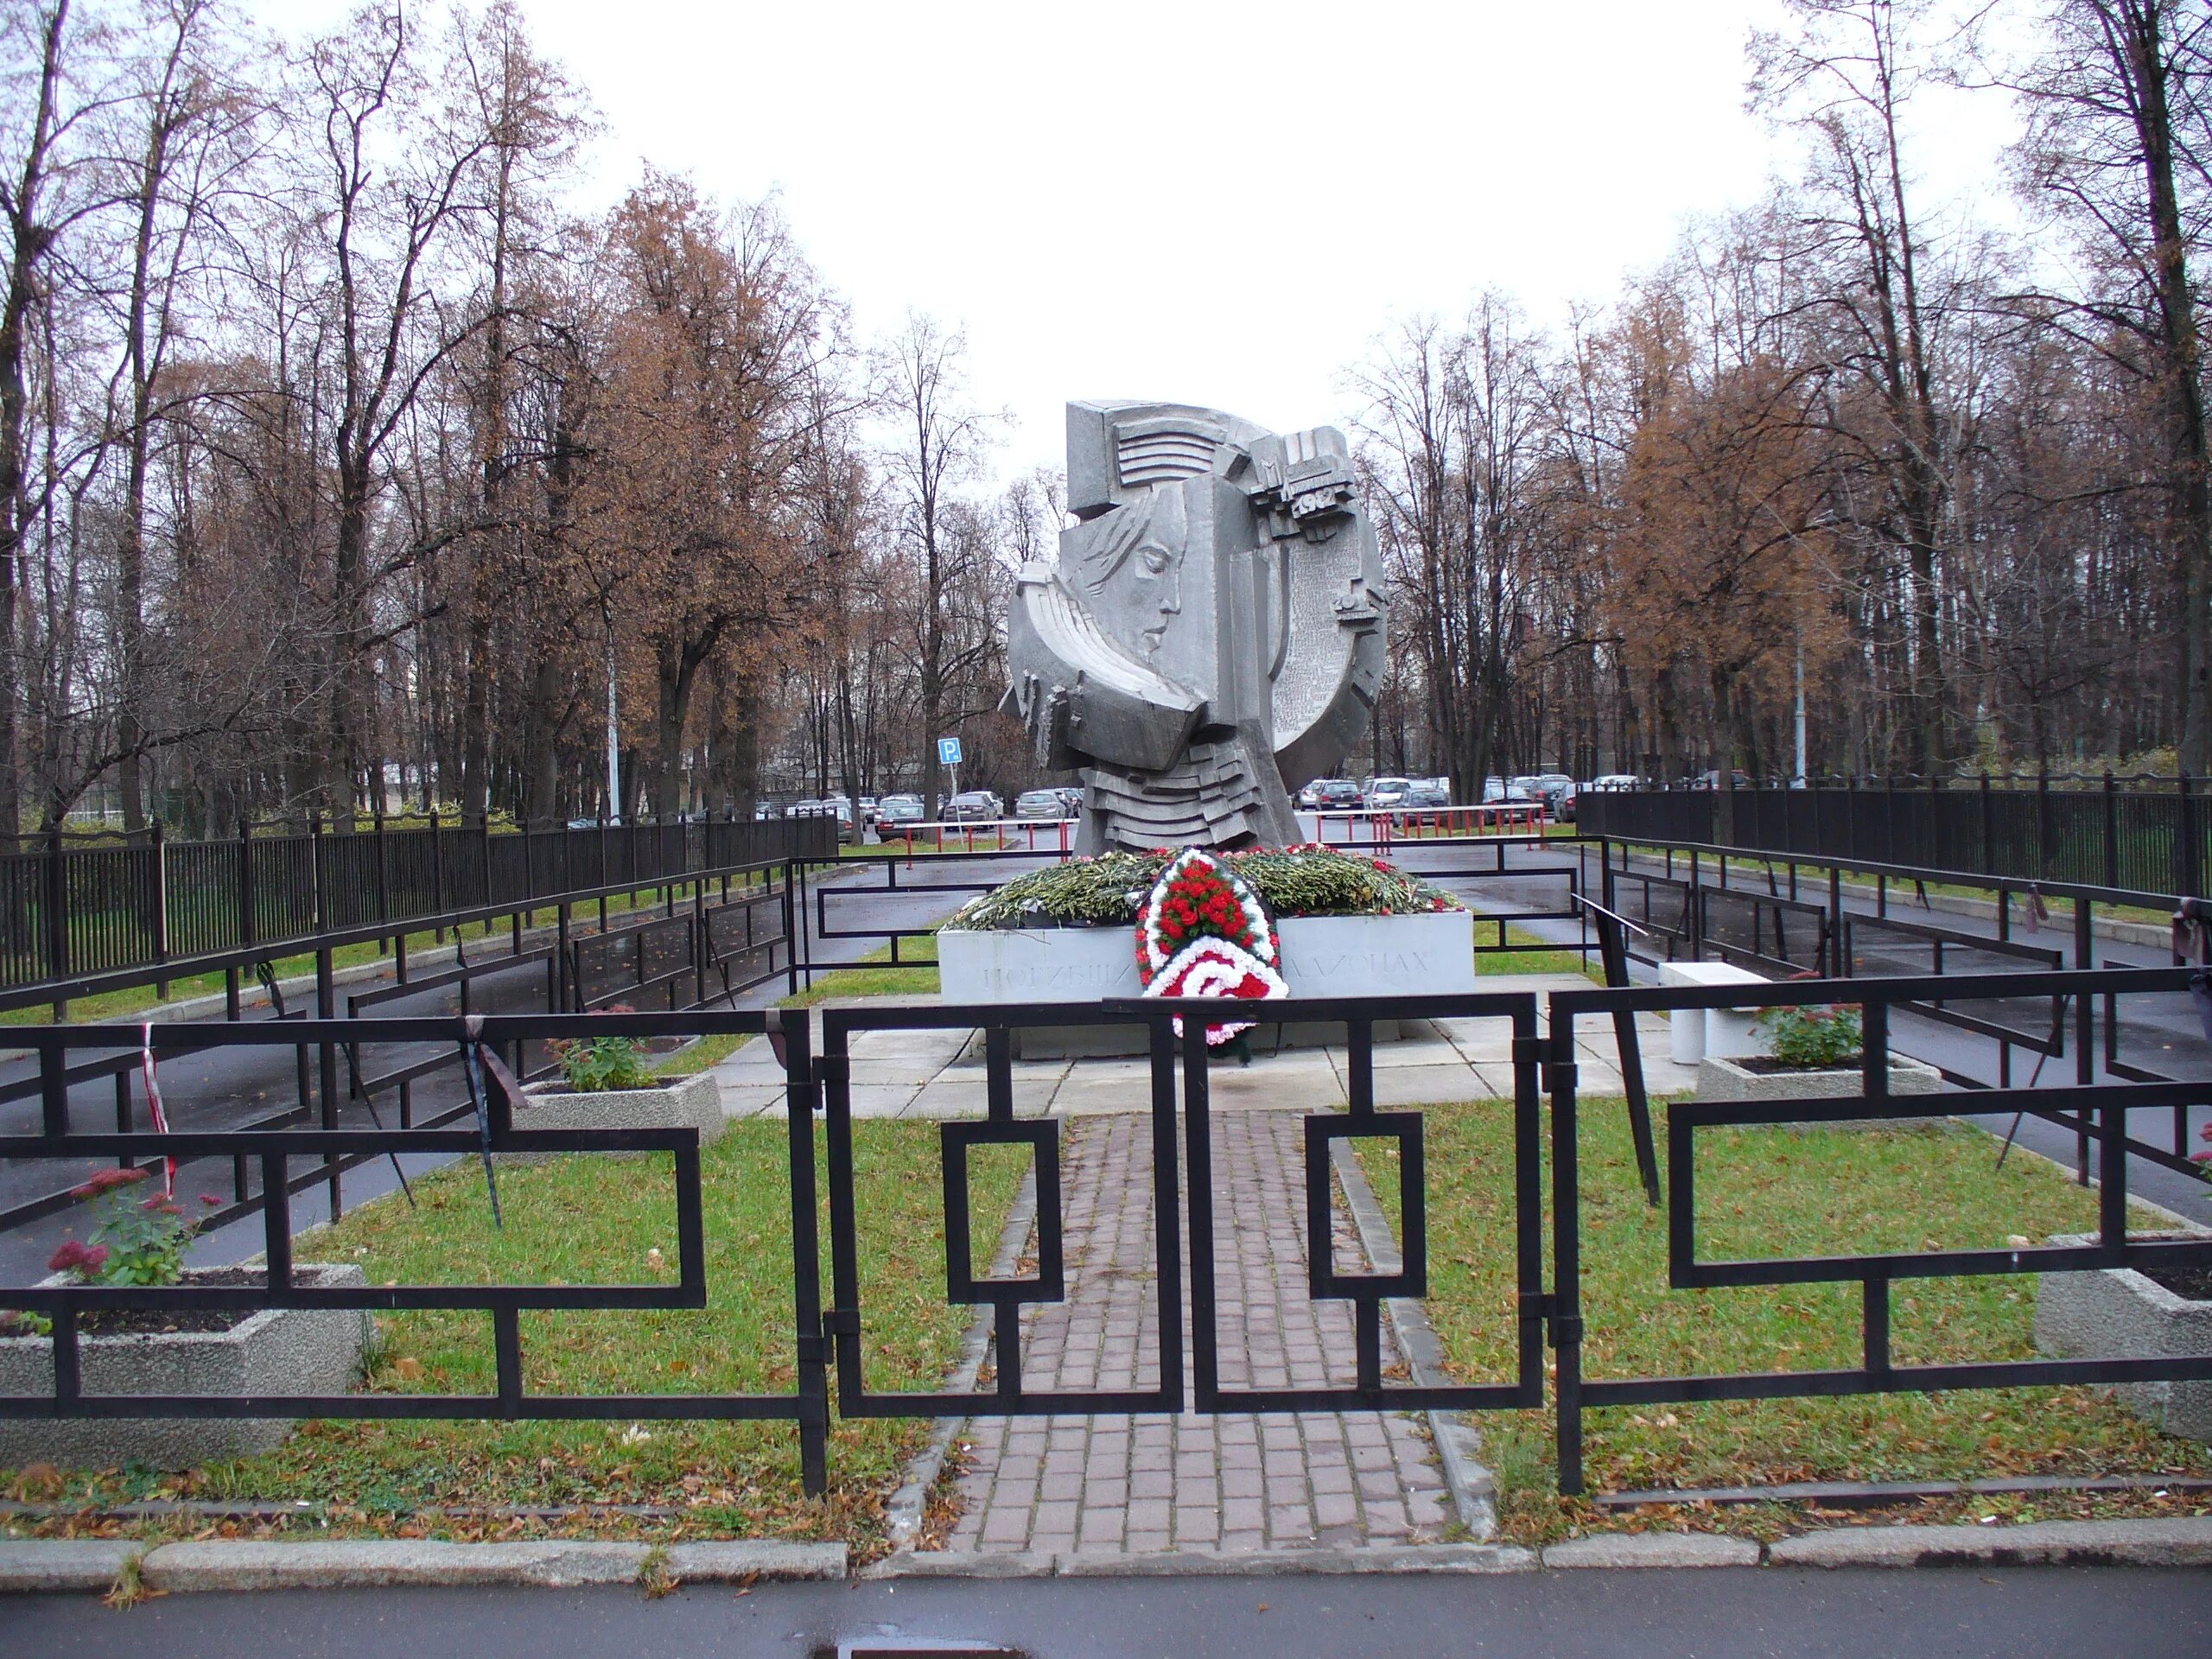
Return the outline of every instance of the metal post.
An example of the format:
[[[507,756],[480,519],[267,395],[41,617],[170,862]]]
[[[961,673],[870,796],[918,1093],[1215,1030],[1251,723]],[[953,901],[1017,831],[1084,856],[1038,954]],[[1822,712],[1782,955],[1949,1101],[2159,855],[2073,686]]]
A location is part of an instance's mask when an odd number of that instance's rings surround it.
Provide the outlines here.
[[[68,932],[67,875],[60,828],[58,821],[49,828],[45,867],[46,939],[50,976],[58,981],[68,975],[70,953]],[[67,999],[57,997],[52,1004],[55,1024],[67,1021]]]
[[[1554,1281],[1549,1335],[1555,1354],[1556,1420],[1555,1460],[1560,1492],[1564,1496],[1579,1496],[1584,1490],[1580,1370],[1579,1155],[1575,1094],[1577,1069],[1571,1031],[1559,1032],[1560,1017],[1554,1013],[1551,1043],[1557,1058],[1546,1067],[1552,1098],[1553,1247]]]
[[[1998,808],[1988,791],[1988,772],[1982,772],[1982,874],[1993,877],[1998,872],[1998,838],[1995,835],[1995,818],[1998,815]]]
[[[2117,888],[2121,886],[2117,783],[2113,772],[2108,767],[2104,773],[2104,883],[2107,887]]]
[[[2039,766],[2037,791],[2037,843],[2036,865],[2044,880],[2056,879],[2053,813],[2048,764]]]
[[[166,896],[166,850],[162,823],[157,817],[149,823],[149,841],[151,855],[149,904],[154,957],[156,963],[167,963],[170,945]],[[168,997],[169,982],[165,978],[156,981],[156,995],[164,1001]]]
[[[429,819],[429,845],[432,885],[432,915],[442,918],[446,908],[443,865],[442,819],[434,808]],[[444,941],[444,929],[441,924],[434,931],[434,942],[442,945]]]
[[[2201,893],[2202,888],[2197,870],[2202,838],[2194,808],[2191,776],[2185,770],[2177,774],[2177,819],[2174,841],[2174,893],[2177,898]]]

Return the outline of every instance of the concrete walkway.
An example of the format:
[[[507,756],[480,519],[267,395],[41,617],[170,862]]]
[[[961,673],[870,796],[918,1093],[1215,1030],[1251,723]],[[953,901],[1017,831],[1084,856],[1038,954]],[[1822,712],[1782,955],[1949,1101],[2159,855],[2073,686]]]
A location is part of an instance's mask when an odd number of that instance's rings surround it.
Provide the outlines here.
[[[1233,1552],[1434,1542],[1443,1538],[1453,1504],[1425,1429],[1408,1413],[1315,1413],[976,1419],[957,1437],[965,1465],[956,1484],[962,1513],[944,1548],[953,1554],[1148,1554],[1172,1550]],[[1258,1109],[1224,1114],[1215,1123],[1216,1268],[1222,1386],[1345,1386],[1356,1382],[1351,1304],[1314,1301],[1306,1292],[1301,1110]],[[1066,1130],[1063,1170],[1067,1300],[1027,1311],[1023,1342],[1024,1388],[1036,1392],[1153,1386],[1159,1377],[1159,1333],[1153,1319],[1152,1128],[1147,1116],[1088,1116]],[[1339,1260],[1368,1269],[1348,1218],[1336,1216]],[[1398,1360],[1386,1337],[1385,1370]]]
[[[856,1033],[852,1039],[850,1096],[855,1116],[940,1119],[983,1116],[987,1068],[971,1031],[887,1030]],[[1510,1025],[1503,1020],[1407,1021],[1402,1039],[1374,1045],[1376,1105],[1382,1107],[1510,1097]],[[1149,1109],[1149,1062],[1141,1058],[1015,1061],[1013,1066],[1016,1115],[1074,1116]],[[1292,1048],[1256,1057],[1249,1067],[1219,1067],[1213,1072],[1212,1099],[1217,1111],[1289,1104],[1310,1112],[1347,1103],[1344,1051],[1338,1047]],[[767,1044],[753,1041],[714,1068],[728,1116],[780,1116],[784,1103],[782,1074]],[[1619,1062],[1611,1031],[1600,1020],[1585,1020],[1578,1027],[1579,1089],[1586,1098],[1621,1093]],[[1694,1070],[1672,1065],[1664,1015],[1639,1017],[1647,1086],[1654,1095],[1688,1090],[1694,1085]],[[1573,975],[1484,976],[1484,992],[1586,988],[1590,982]]]

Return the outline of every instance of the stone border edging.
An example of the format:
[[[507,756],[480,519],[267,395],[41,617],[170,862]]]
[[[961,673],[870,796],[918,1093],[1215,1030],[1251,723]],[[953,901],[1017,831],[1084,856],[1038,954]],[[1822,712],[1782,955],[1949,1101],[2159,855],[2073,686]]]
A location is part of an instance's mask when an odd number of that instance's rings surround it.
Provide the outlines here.
[[[940,1476],[956,1436],[969,1420],[963,1415],[936,1419],[928,1443],[902,1468],[900,1484],[886,1503],[886,1527],[895,1551],[911,1554],[916,1548],[926,1516],[928,1496]],[[1033,1163],[1011,1203],[991,1273],[998,1278],[1014,1277],[1034,1224],[1037,1206],[1036,1173]],[[947,1393],[973,1393],[995,1329],[995,1310],[990,1304],[979,1304],[971,1319],[961,1351],[943,1387]]]
[[[1357,1548],[1288,1548],[1234,1552],[1199,1549],[1132,1554],[1105,1552],[899,1553],[862,1569],[856,1576],[864,1580],[912,1578],[1149,1577],[1440,1573],[1495,1573],[1533,1570],[1539,1563],[1535,1552],[1515,1547],[1477,1544],[1435,1544]]]
[[[2212,1567],[2212,1516],[1982,1526],[1902,1525],[1825,1529],[1763,1546],[1752,1541],[1700,1533],[1596,1534],[1536,1550],[1508,1546],[1457,1544],[1227,1553],[1200,1550],[1145,1554],[899,1552],[850,1574],[846,1545],[743,1541],[666,1545],[573,1541],[466,1544],[431,1541],[209,1541],[163,1544],[149,1550],[126,1540],[0,1541],[0,1593],[107,1593],[133,1569],[144,1589],[158,1592],[443,1586],[546,1586],[645,1583],[650,1567],[657,1586],[694,1582],[920,1578],[1137,1577],[1443,1573],[1782,1567],[1809,1569],[2057,1566]]]
[[[129,1541],[0,1541],[0,1592],[106,1592],[135,1570],[138,1583],[152,1592],[442,1586],[569,1586],[593,1584],[642,1584],[651,1571],[655,1583],[834,1580],[848,1577],[849,1558],[845,1544],[753,1541],[669,1544],[568,1541],[460,1543],[441,1541],[186,1541],[144,1548]]]
[[[1459,1413],[1431,1411],[1423,1414],[1459,1520],[1472,1540],[1484,1544],[1496,1535],[1495,1482],[1491,1473],[1477,1458],[1481,1444],[1480,1432]],[[1348,1139],[1339,1137],[1332,1145],[1332,1163],[1363,1249],[1378,1273],[1389,1274],[1402,1269],[1402,1257]],[[1394,1298],[1382,1304],[1395,1340],[1415,1386],[1434,1386],[1446,1382],[1442,1346],[1419,1302]]]

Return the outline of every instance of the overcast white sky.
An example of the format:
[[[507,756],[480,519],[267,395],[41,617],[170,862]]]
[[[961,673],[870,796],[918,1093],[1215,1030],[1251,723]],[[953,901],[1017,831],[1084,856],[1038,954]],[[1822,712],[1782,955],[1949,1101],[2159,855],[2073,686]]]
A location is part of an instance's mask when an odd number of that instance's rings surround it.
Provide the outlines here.
[[[923,308],[965,329],[977,400],[1014,414],[1001,471],[1059,462],[1062,404],[1073,397],[1156,397],[1216,404],[1280,430],[1350,421],[1344,372],[1396,316],[1455,313],[1485,286],[1512,291],[1537,321],[1557,321],[1573,299],[1601,302],[1669,250],[1686,217],[1745,204],[1793,162],[1784,144],[1742,109],[1746,32],[1778,18],[1773,0],[1433,0],[1433,3],[963,3],[958,0],[759,4],[716,0],[524,0],[540,45],[592,91],[607,127],[591,160],[594,199],[616,200],[648,158],[726,196],[779,192],[794,231],[825,277],[849,299],[863,342]],[[1993,197],[2011,113],[2001,100],[1949,98],[1922,108],[1918,148],[1929,201]],[[315,27],[350,9],[333,0],[254,0],[262,16],[287,29]]]

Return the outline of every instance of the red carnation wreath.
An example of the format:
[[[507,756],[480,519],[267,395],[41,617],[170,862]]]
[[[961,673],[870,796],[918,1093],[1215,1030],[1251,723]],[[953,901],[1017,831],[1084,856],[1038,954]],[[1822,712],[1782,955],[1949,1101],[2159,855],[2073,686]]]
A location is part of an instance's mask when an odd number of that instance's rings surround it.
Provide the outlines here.
[[[1137,913],[1137,960],[1146,996],[1164,998],[1200,996],[1262,1000],[1287,997],[1288,987],[1277,970],[1279,955],[1274,925],[1257,896],[1242,877],[1204,849],[1186,849],[1168,863]],[[1252,1021],[1208,1026],[1208,1044],[1224,1044],[1251,1027]],[[1183,1029],[1179,1017],[1174,1023],[1179,1036]]]

